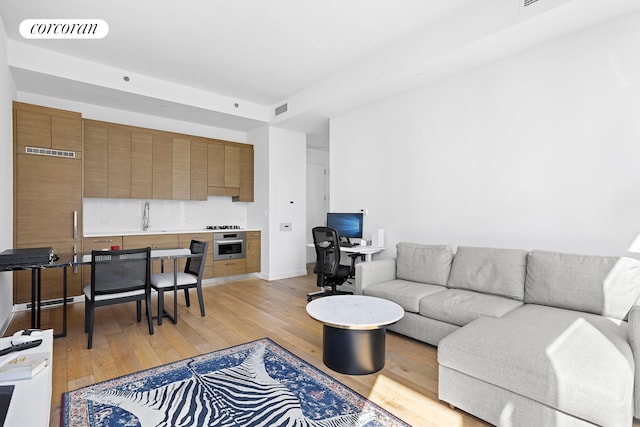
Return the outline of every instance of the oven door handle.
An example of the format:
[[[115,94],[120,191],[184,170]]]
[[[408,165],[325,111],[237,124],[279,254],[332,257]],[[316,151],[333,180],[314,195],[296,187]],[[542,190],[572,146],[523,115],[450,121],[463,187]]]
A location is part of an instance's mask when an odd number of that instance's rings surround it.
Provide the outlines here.
[[[236,239],[238,240],[225,240],[215,241],[216,244],[229,244],[238,243],[242,243],[245,241],[241,239]]]

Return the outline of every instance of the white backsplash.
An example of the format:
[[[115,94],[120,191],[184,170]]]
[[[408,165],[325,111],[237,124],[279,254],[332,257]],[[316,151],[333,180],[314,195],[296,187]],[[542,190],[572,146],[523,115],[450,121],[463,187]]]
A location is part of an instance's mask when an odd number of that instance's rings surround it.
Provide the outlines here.
[[[196,230],[203,229],[208,225],[238,225],[243,228],[247,228],[247,212],[246,203],[233,203],[230,197],[218,197],[210,196],[207,201],[143,200],[137,199],[111,199],[89,198],[83,199],[83,225],[84,233],[123,232],[138,231],[142,230],[142,220],[145,201],[149,202],[150,209],[149,220],[149,230],[154,231]]]

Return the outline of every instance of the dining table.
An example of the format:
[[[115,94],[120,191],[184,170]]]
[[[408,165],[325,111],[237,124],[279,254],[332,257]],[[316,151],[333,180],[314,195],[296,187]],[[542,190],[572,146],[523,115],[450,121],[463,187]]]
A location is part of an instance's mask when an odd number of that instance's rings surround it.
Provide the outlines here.
[[[67,274],[68,268],[74,268],[82,266],[91,265],[91,253],[77,254],[61,253],[51,257],[49,261],[11,264],[12,265],[4,265],[0,271],[9,271],[30,270],[32,274],[31,281],[31,318],[30,327],[34,329],[41,329],[42,288],[41,273],[44,269],[63,268],[63,319],[62,332],[54,334],[54,338],[65,337],[67,333],[67,313],[68,297]],[[192,254],[188,248],[168,248],[164,249],[151,249],[151,260],[161,260],[161,271],[164,272],[165,266],[165,261],[173,261],[174,282],[173,314],[169,313],[163,306],[157,316],[168,317],[173,323],[177,323],[177,284],[178,262],[182,259],[202,257],[202,254]]]

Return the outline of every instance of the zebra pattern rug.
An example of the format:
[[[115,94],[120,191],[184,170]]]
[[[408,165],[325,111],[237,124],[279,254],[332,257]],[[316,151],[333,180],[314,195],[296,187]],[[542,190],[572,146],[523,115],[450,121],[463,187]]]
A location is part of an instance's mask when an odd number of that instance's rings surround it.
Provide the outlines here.
[[[349,388],[268,339],[259,340],[139,372],[64,393],[62,397],[61,425],[74,427],[85,426],[97,427],[116,426],[266,426],[325,427],[357,426],[370,427],[408,425]]]

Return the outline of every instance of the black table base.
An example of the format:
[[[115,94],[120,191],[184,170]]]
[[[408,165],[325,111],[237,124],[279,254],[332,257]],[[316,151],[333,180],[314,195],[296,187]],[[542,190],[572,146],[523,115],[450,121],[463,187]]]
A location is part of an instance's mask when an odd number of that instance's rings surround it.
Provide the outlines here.
[[[323,360],[326,366],[337,372],[353,375],[362,375],[374,373],[382,369],[385,364],[385,343],[386,327],[368,330],[345,329],[324,325],[323,330]]]

